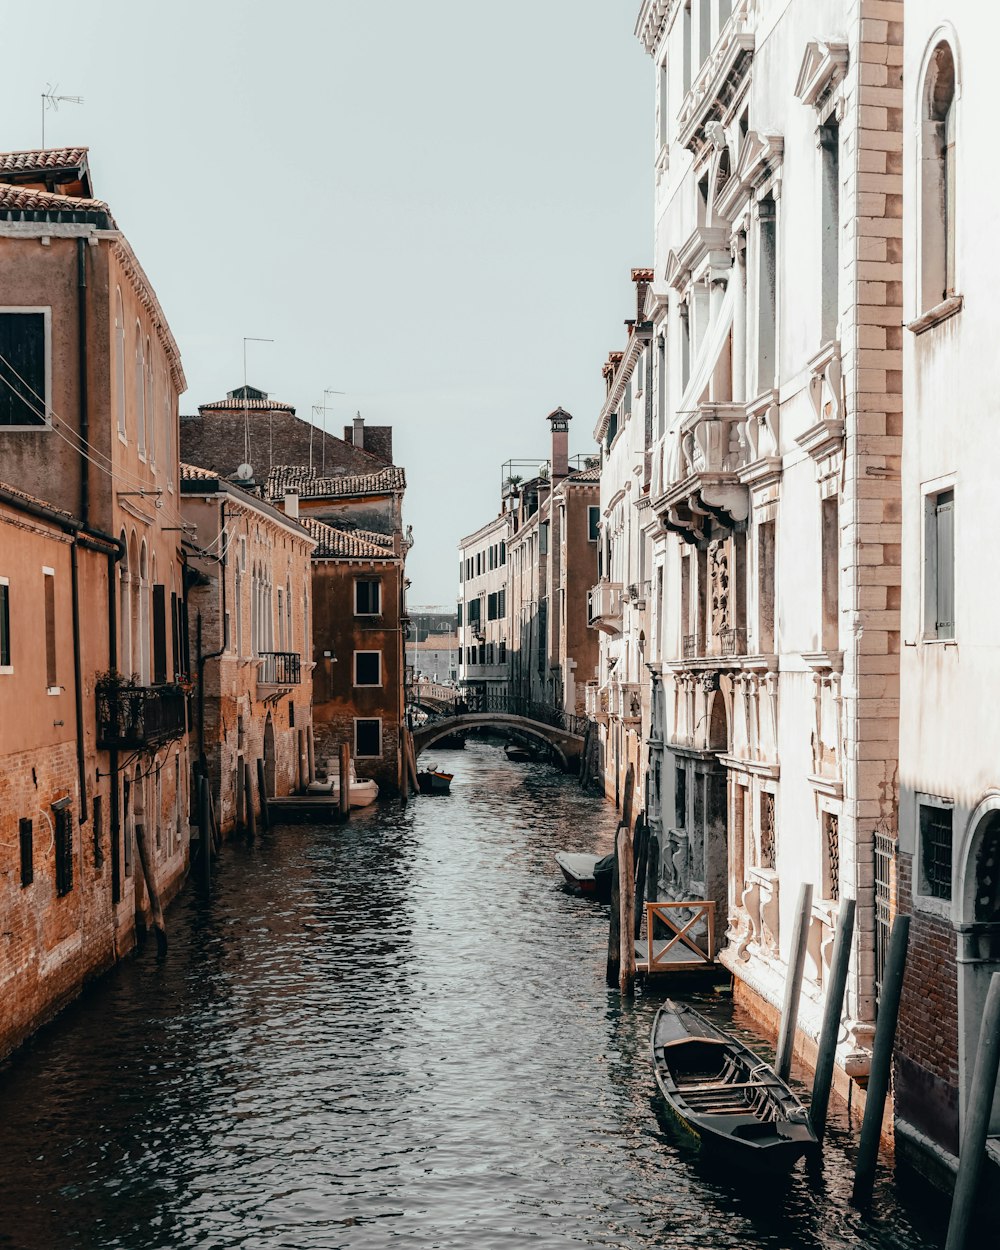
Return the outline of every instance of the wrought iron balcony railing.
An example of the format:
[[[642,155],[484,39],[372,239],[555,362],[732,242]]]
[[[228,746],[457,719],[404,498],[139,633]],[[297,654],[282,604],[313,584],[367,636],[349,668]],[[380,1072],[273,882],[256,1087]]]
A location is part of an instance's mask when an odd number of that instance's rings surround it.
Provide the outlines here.
[[[682,655],[684,659],[688,659],[695,658],[698,654],[698,636],[694,634],[683,636],[682,643]]]
[[[747,633],[745,628],[734,628],[721,631],[719,635],[721,654],[725,656],[741,656],[747,653]]]
[[[98,682],[96,689],[98,748],[103,749],[133,750],[156,746],[183,736],[186,731],[185,695],[181,687],[174,685],[148,687],[128,684],[119,680],[111,679]]]
[[[258,679],[259,685],[293,686],[301,683],[301,659],[299,653],[285,652],[259,652]]]

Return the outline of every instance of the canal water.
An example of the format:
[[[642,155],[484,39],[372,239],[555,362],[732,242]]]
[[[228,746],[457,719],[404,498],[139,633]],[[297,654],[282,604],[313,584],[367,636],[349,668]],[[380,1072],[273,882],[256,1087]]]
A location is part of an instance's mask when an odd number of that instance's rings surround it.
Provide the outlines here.
[[[940,1246],[940,1223],[903,1201],[887,1171],[878,1184],[873,1217],[863,1220],[846,1204],[857,1129],[837,1106],[823,1165],[812,1173],[801,1163],[788,1182],[747,1182],[704,1166],[690,1140],[673,1128],[658,1102],[647,1055],[649,1029],[661,995],[642,992],[625,1008],[603,982],[608,910],[564,891],[552,855],[558,849],[606,851],[611,846],[615,813],[544,764],[510,764],[496,744],[479,742],[436,758],[455,775],[452,796],[366,810],[345,827],[285,827],[225,848],[208,906],[192,883],[167,914],[172,941],[166,962],[158,963],[151,943],[103,979],[0,1070],[0,1246],[28,1250],[77,1247],[374,1250],[389,1248],[697,1247],[701,1250]],[[702,996],[701,1007],[761,1045],[722,993]]]

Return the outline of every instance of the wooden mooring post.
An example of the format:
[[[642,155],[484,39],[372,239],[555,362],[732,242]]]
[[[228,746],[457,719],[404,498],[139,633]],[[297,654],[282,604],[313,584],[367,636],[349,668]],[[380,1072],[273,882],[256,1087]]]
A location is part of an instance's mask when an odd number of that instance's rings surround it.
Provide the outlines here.
[[[270,821],[265,778],[265,767],[263,759],[258,758],[256,762],[257,782],[260,805],[261,823],[264,830],[270,830]]]
[[[256,836],[256,820],[255,807],[251,782],[249,763],[245,758],[243,764],[243,788],[246,812],[246,827],[247,835],[251,840]]]
[[[617,855],[619,867],[620,913],[619,938],[620,947],[619,968],[619,989],[622,994],[632,994],[636,970],[634,927],[635,903],[635,871],[631,830],[624,824],[619,827],[617,838]]]
[[[643,812],[636,820],[634,838],[635,870],[636,890],[634,912],[634,937],[636,941],[640,938],[646,899],[648,898],[648,857],[650,838],[649,826]]]
[[[945,1250],[969,1250],[974,1244],[969,1235],[974,1214],[1000,1065],[1000,973],[994,973],[991,977],[982,1020],[971,1087],[965,1112],[958,1171],[954,1193]]]
[[[350,746],[346,743],[341,743],[339,750],[339,810],[342,819],[347,820],[350,814]]]
[[[235,770],[235,827],[237,834],[245,831],[245,804],[243,786],[243,772],[241,760],[237,759]]]
[[[212,858],[208,780],[202,773],[199,777],[199,809],[200,860],[202,883],[208,893],[211,886],[211,862]]]
[[[909,915],[897,915],[893,923],[879,997],[875,1034],[852,1198],[854,1205],[864,1207],[870,1202],[873,1190],[885,1103],[888,1090],[907,950],[910,919]]]
[[[789,964],[776,1053],[775,1070],[780,1079],[787,1080],[790,1073],[795,1031],[797,1020],[812,903],[813,885],[807,882],[802,882],[800,889],[793,930]]]
[[[152,868],[152,859],[147,842],[145,820],[136,820],[135,825],[135,837],[138,856],[145,883],[150,905],[151,919],[156,938],[158,954],[161,958],[166,955],[168,944],[165,923],[161,903]]]
[[[819,1047],[809,1112],[811,1124],[818,1139],[823,1140],[832,1081],[838,1035],[841,1023],[854,929],[856,903],[855,899],[842,899],[840,906],[832,956],[831,975],[827,991],[819,1042]]]

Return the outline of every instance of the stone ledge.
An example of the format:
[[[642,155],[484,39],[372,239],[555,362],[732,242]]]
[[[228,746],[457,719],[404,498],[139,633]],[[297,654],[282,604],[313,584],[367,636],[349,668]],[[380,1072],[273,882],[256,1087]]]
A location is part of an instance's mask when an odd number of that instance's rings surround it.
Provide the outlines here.
[[[942,301],[924,313],[919,317],[906,323],[906,328],[917,336],[957,314],[963,308],[965,298],[961,295],[953,295]]]

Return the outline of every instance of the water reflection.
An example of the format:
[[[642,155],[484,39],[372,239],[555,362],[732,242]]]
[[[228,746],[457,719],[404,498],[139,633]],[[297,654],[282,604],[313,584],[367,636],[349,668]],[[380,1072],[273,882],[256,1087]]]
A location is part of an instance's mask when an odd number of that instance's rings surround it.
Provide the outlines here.
[[[865,1223],[846,1204],[855,1136],[841,1107],[832,1119],[826,1160],[816,1176],[800,1166],[782,1189],[745,1185],[704,1165],[689,1139],[664,1117],[648,1067],[648,1034],[660,997],[642,992],[625,1008],[603,982],[608,912],[562,890],[552,851],[611,848],[615,814],[542,764],[511,765],[496,746],[481,742],[441,760],[455,775],[452,795],[362,811],[344,828],[284,828],[225,850],[210,906],[190,889],[170,912],[171,950],[165,965],[145,950],[102,981],[0,1071],[1,1246],[43,1250],[53,1247],[351,1247],[648,1247],[925,1247],[940,1239],[921,1240],[884,1184],[877,1193],[877,1222]],[[699,1007],[724,1024],[733,1021],[728,995],[703,994]]]

